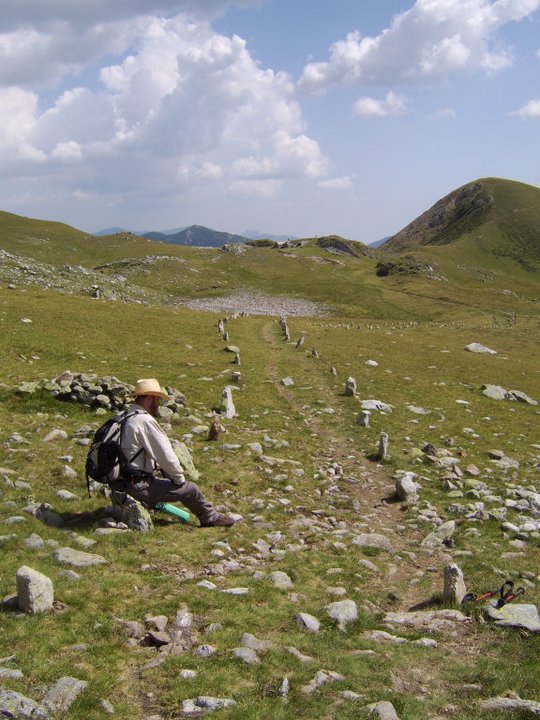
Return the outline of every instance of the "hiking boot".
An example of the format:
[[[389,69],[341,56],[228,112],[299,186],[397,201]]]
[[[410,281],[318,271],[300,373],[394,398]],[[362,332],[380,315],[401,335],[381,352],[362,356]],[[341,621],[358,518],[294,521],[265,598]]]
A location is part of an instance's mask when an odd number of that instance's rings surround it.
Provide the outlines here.
[[[229,527],[234,525],[235,521],[231,518],[227,516],[222,514],[218,514],[214,520],[203,523],[201,523],[201,527]]]

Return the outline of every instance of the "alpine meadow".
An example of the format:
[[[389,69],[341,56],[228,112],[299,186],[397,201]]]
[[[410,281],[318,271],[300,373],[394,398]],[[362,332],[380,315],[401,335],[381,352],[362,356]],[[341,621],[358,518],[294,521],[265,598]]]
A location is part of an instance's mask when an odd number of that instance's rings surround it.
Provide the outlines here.
[[[229,720],[366,718],[519,720],[540,715],[540,574],[540,188],[509,180],[483,177],[454,190],[377,248],[334,235],[286,241],[234,239],[219,248],[161,241],[127,232],[95,237],[67,225],[0,212],[0,529],[2,610],[0,614],[0,717],[13,718],[162,720],[209,715]],[[187,523],[154,508],[132,507],[129,516],[107,486],[94,483],[88,497],[84,464],[94,432],[127,403],[138,379],[157,378],[171,399],[159,409],[159,422],[180,449],[186,471],[220,511],[235,517],[235,526],[200,528],[193,515]]]

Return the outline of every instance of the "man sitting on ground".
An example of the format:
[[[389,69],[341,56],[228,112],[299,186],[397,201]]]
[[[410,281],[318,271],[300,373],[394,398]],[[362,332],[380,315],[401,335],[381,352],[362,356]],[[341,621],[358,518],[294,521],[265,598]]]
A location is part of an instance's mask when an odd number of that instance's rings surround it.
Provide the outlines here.
[[[207,500],[196,484],[185,479],[183,469],[167,435],[157,422],[156,418],[161,400],[168,400],[169,396],[165,393],[156,379],[142,379],[137,381],[134,392],[135,402],[127,411],[132,415],[125,424],[121,440],[121,449],[128,463],[124,479],[110,484],[112,489],[125,492],[137,500],[151,506],[161,502],[181,502],[198,518],[202,527],[231,526],[235,523],[232,518],[217,512],[212,503]]]

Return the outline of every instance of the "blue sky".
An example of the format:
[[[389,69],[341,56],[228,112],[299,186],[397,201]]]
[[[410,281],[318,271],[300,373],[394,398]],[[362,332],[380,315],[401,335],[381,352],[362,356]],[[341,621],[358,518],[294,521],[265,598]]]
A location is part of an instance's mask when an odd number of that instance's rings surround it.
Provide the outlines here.
[[[168,0],[21,0],[2,0],[0,34],[0,209],[23,215],[62,221],[89,232],[114,225],[136,230],[159,229],[198,224],[239,234],[251,228],[278,235],[309,236],[333,233],[369,243],[396,232],[448,192],[479,177],[498,176],[540,186],[540,0]]]

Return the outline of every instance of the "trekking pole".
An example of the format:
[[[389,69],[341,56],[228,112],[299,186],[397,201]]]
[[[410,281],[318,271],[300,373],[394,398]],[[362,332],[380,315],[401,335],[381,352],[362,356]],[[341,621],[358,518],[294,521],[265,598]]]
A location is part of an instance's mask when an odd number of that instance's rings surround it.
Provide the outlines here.
[[[155,509],[159,510],[178,518],[183,522],[187,523],[189,521],[190,515],[187,511],[181,509],[170,503],[165,503],[161,502],[154,505]]]
[[[512,589],[498,600],[496,606],[498,609],[511,602],[518,597],[525,594],[524,588],[520,586],[515,592]]]
[[[491,598],[497,595],[501,596],[497,602],[497,607],[502,607],[505,603],[503,599],[512,595],[512,592],[514,584],[512,580],[507,580],[501,587],[494,590],[488,591],[479,596],[475,597],[473,593],[467,593],[463,598],[461,604],[464,604],[468,602],[480,602]],[[523,588],[519,589],[523,591],[515,594],[523,594],[524,592]],[[502,606],[498,604],[502,602]],[[510,600],[505,601],[509,602]]]
[[[500,588],[491,591],[487,591],[487,592],[479,596],[475,597],[473,593],[468,593],[462,598],[461,604],[464,604],[468,602],[480,602],[483,600],[489,599],[493,597],[499,593]]]

